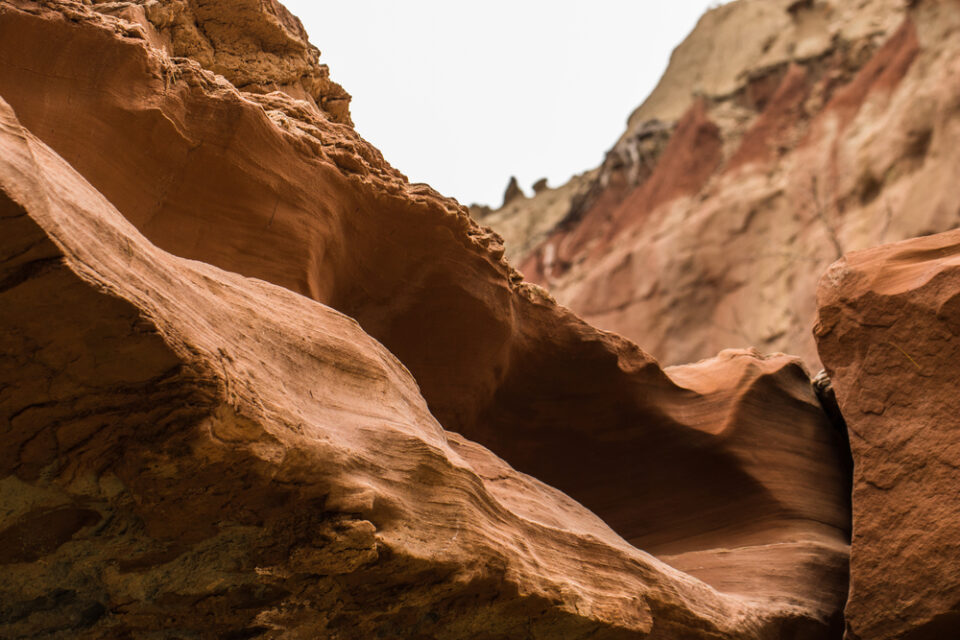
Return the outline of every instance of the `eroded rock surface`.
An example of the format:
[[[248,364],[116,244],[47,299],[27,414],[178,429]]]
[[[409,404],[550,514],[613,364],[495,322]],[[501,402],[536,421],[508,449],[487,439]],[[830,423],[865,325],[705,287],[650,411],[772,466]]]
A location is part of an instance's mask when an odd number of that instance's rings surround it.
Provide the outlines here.
[[[319,50],[310,43],[301,22],[276,0],[236,0],[226,3],[215,0],[136,0],[129,1],[93,0],[94,9],[107,15],[116,16],[132,24],[133,29],[172,56],[190,58],[205,68],[223,76],[240,89],[260,93],[282,91],[298,99],[306,100],[337,122],[351,124],[349,108],[350,96],[341,86],[331,80],[328,67],[318,62]]]
[[[666,372],[636,344],[589,326],[508,267],[499,237],[473,222],[464,208],[423,185],[411,185],[348,125],[287,89],[265,94],[259,85],[241,91],[206,62],[170,56],[162,26],[124,19],[129,8],[58,1],[0,1],[0,93],[6,100],[0,180],[6,195],[2,294],[11,343],[0,402],[8,428],[2,540],[11,541],[12,605],[0,613],[11,634],[116,635],[201,635],[207,624],[233,637],[331,637],[538,638],[820,638],[836,627],[845,592],[849,510],[842,452],[797,359],[740,351]],[[182,3],[161,2],[149,11],[183,10]]]
[[[0,320],[5,328],[0,403],[5,424],[0,489],[4,576],[0,629],[5,637],[318,637],[500,637],[568,638],[673,637],[776,638],[787,628],[814,639],[837,605],[846,548],[836,526],[811,527],[813,519],[844,519],[842,504],[809,514],[803,491],[835,493],[829,483],[810,487],[817,474],[784,470],[772,476],[741,462],[745,483],[758,485],[754,499],[729,495],[748,512],[718,508],[716,520],[741,531],[749,520],[758,544],[776,538],[780,527],[796,542],[771,556],[769,547],[757,548],[756,578],[740,584],[704,570],[710,555],[685,575],[626,542],[589,511],[556,490],[513,470],[489,451],[446,431],[434,420],[406,368],[347,317],[286,289],[172,256],[149,244],[107,201],[56,155],[19,126],[8,106],[0,106],[0,223],[3,229]],[[689,390],[661,383],[690,423],[672,429],[711,436],[735,428],[749,444],[766,425],[724,411],[726,395],[704,366],[675,375]],[[734,353],[725,358],[758,371],[757,385],[786,384],[803,416],[784,417],[785,445],[812,448],[804,467],[821,464],[826,432],[795,364]],[[704,526],[672,506],[650,504],[651,517],[669,512],[689,522],[676,532],[689,534]],[[809,577],[789,568],[795,547],[818,558]],[[700,548],[725,537],[715,526]],[[768,569],[772,560],[792,581]]]
[[[960,432],[957,427],[960,410],[956,373],[960,354],[960,234],[955,231],[851,253],[831,267],[820,282],[818,323],[816,334],[821,357],[831,376],[841,409],[848,425],[855,468],[853,490],[853,531],[850,599],[846,609],[847,640],[935,639],[952,637],[960,627],[960,577],[956,571],[960,558],[956,540],[960,539]]]

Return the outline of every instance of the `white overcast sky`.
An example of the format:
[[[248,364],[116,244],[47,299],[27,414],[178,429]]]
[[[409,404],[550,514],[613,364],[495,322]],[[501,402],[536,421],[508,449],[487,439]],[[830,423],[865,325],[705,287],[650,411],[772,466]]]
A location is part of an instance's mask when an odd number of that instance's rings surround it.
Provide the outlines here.
[[[331,3],[313,0],[282,0],[303,22],[313,43],[322,50],[321,60],[330,66],[332,78],[353,95],[351,111],[358,132],[382,151],[389,162],[415,182],[424,182],[467,205],[474,202],[499,205],[509,177],[515,174],[526,192],[535,180],[546,176],[553,187],[565,182],[571,175],[595,167],[623,131],[627,117],[652,90],[665,68],[672,49],[681,42],[713,0],[487,0],[479,3],[450,0],[349,0]]]

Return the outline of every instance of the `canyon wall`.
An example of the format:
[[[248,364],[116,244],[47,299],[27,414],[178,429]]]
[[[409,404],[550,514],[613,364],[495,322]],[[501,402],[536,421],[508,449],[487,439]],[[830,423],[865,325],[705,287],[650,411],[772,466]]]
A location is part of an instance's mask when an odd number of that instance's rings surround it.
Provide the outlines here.
[[[675,54],[661,84],[633,116],[603,165],[555,189],[540,183],[529,198],[513,183],[504,208],[474,212],[400,175],[351,125],[348,93],[334,82],[299,21],[277,2],[0,0],[0,637],[67,639],[332,638],[602,640],[937,640],[955,635],[960,616],[955,375],[960,318],[960,233],[928,234],[957,224],[960,124],[960,6],[953,0],[837,2],[741,0],[710,11]],[[928,236],[859,251],[853,250],[916,234]],[[822,359],[826,372],[811,382],[808,371]]]
[[[955,141],[960,130],[959,5],[951,0],[873,0],[858,2],[739,0],[710,11],[674,53],[664,77],[646,102],[631,115],[627,128],[588,187],[578,187],[565,206],[568,213],[547,218],[540,203],[568,188],[540,194],[483,217],[496,229],[503,228],[508,250],[522,273],[594,325],[632,338],[665,364],[695,361],[725,348],[749,346],[798,354],[813,369],[820,365],[810,330],[815,318],[815,281],[829,264],[848,251],[952,228],[960,222],[956,176],[960,166],[960,148]],[[534,227],[527,218],[551,229],[524,235],[515,231]]]
[[[399,174],[350,125],[346,94],[332,83],[296,20],[276,3],[0,0],[0,323],[4,344],[0,361],[0,566],[0,636],[15,638],[643,638],[816,639],[840,633],[848,578],[849,460],[843,434],[824,412],[799,359],[733,349],[701,363],[664,369],[635,343],[590,326],[509,267],[498,235],[472,221],[466,208]]]

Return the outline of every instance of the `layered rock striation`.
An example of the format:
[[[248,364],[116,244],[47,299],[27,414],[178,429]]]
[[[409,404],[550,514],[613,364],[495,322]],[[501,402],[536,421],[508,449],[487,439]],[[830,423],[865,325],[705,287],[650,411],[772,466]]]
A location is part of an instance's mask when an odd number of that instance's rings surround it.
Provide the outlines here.
[[[673,571],[622,540],[588,511],[562,494],[509,468],[488,451],[443,430],[432,418],[410,374],[347,316],[280,287],[172,256],[151,245],[104,199],[53,153],[18,126],[9,107],[1,105],[2,195],[5,454],[3,461],[3,637],[360,637],[381,636],[486,637],[651,637],[702,625],[728,638],[742,632],[737,621],[750,607]],[[566,584],[574,570],[581,576],[576,590]],[[651,603],[671,613],[656,616],[657,633]]]
[[[960,6],[947,0],[845,2],[740,0],[709,11],[675,54],[657,89],[631,117],[626,131],[612,149],[585,196],[572,197],[553,228],[518,237],[512,230],[530,228],[544,208],[538,196],[483,218],[496,228],[509,228],[508,249],[527,278],[545,286],[560,301],[592,323],[635,340],[666,364],[689,362],[738,345],[799,354],[811,368],[820,368],[809,328],[814,323],[816,280],[829,264],[848,251],[951,228],[960,222],[953,181],[958,169],[958,37]]]
[[[274,3],[224,5],[221,24],[204,26],[211,2],[98,3],[4,0],[0,4],[0,316],[5,344],[0,372],[0,537],[4,575],[0,635],[13,637],[556,638],[821,638],[838,630],[845,593],[849,510],[844,445],[822,410],[799,359],[740,351],[666,371],[634,343],[589,326],[508,267],[499,237],[473,222],[464,208],[398,173],[330,105],[283,74],[287,64],[245,48],[281,28],[312,53],[293,19]],[[211,59],[176,19],[189,15],[217,52]]]

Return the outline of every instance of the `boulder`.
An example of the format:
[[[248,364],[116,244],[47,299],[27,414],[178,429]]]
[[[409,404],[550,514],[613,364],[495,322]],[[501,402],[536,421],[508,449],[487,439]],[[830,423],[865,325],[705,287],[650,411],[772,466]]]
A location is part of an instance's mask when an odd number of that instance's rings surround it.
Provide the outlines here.
[[[960,471],[960,396],[957,391],[960,337],[960,231],[953,231],[852,253],[833,265],[821,279],[818,296],[819,318],[815,333],[820,355],[831,378],[848,429],[854,464],[850,597],[846,609],[847,640],[934,639],[953,637],[960,628]]]

